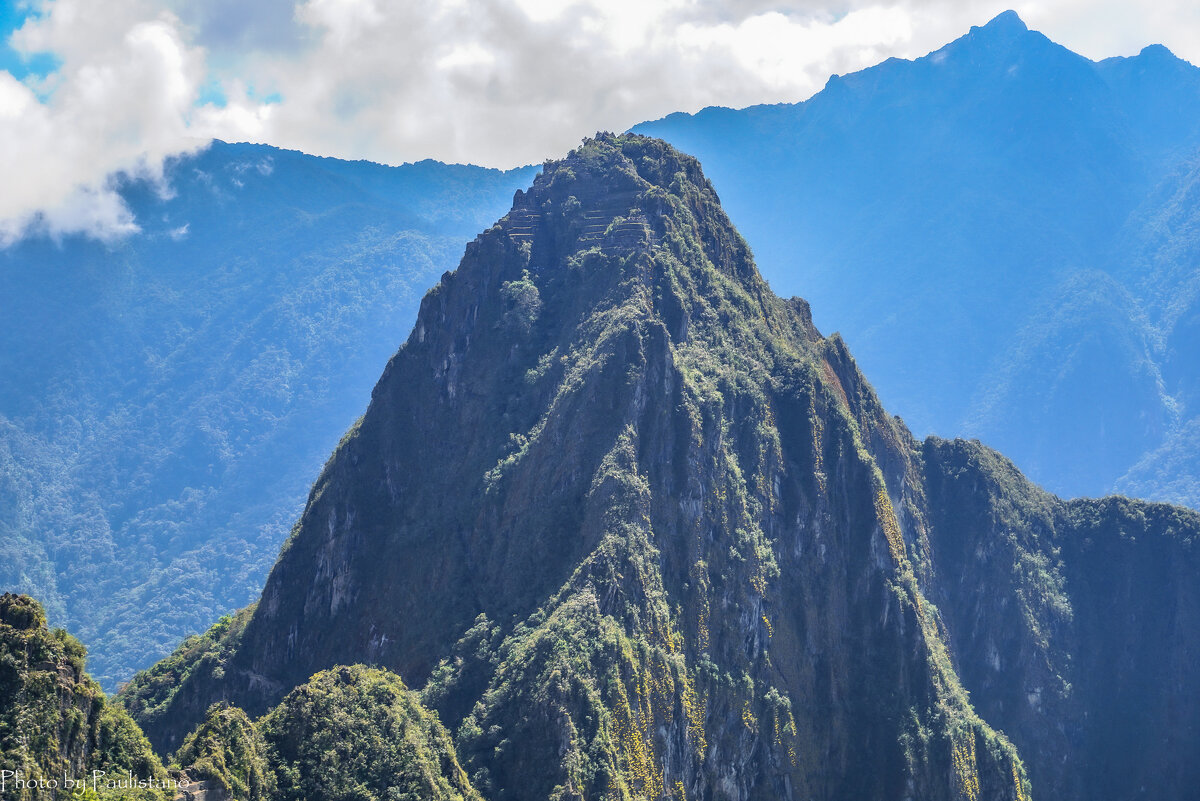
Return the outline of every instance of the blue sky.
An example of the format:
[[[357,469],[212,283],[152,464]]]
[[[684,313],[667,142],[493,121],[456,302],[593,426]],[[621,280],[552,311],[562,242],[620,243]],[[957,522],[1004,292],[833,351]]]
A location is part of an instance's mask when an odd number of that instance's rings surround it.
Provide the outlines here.
[[[7,71],[21,81],[31,75],[43,77],[57,68],[60,62],[52,54],[46,53],[29,55],[20,53],[12,47],[9,41],[12,33],[21,27],[29,13],[29,9],[22,4],[0,1],[0,70]]]

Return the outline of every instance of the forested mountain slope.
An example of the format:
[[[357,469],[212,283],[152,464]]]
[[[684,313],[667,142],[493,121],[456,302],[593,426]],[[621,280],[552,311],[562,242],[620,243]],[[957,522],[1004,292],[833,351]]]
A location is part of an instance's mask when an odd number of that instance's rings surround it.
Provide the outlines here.
[[[143,230],[119,242],[29,239],[0,252],[0,587],[34,594],[45,602],[53,623],[68,628],[91,645],[93,673],[108,689],[168,651],[174,643],[253,598],[301,507],[306,489],[347,426],[364,410],[374,378],[410,327],[421,294],[462,254],[462,243],[509,205],[513,191],[528,182],[532,169],[506,172],[426,162],[398,167],[323,159],[267,147],[218,143],[167,168],[168,198],[149,185],[129,184],[122,190]]]
[[[269,715],[251,722],[242,710],[217,703],[185,741],[166,770],[145,737],[121,706],[112,704],[85,671],[86,649],[65,631],[48,629],[43,609],[33,598],[6,593],[0,596],[0,797],[7,801],[237,801],[376,801],[480,801],[456,758],[449,733],[397,676],[376,668],[346,667],[324,672],[288,695]]]

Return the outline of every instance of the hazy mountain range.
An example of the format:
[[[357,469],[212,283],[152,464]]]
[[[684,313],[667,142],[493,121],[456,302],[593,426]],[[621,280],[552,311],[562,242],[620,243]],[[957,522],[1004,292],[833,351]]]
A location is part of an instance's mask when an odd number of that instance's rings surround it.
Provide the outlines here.
[[[634,129],[667,140],[700,158],[776,292],[801,294],[811,302],[819,326],[842,332],[885,402],[917,432],[976,436],[1006,453],[1035,480],[1066,496],[1116,492],[1200,506],[1196,322],[1200,304],[1200,264],[1196,224],[1196,173],[1200,144],[1200,70],[1154,45],[1134,57],[1090,61],[1027,29],[1014,12],[1009,12],[915,62],[893,59],[853,75],[832,77],[823,91],[804,103],[673,115]]]
[[[1047,487],[1069,496],[1120,490],[1144,497],[1199,504],[1200,288],[1194,153],[1200,144],[1200,72],[1155,46],[1132,58],[1091,62],[1032,33],[1011,12],[921,60],[890,62],[831,82],[807,103],[677,115],[638,127],[697,155],[775,292],[807,297],[819,329],[841,331],[888,407],[918,434],[978,435]],[[26,240],[0,256],[0,586],[34,594],[93,650],[92,671],[110,689],[179,641],[255,597],[324,460],[364,407],[380,368],[408,333],[421,295],[461,256],[463,243],[510,207],[513,190],[529,185],[535,168],[505,172],[424,162],[397,168],[319,158],[265,147],[216,143],[168,168],[169,197],[142,183],[123,189],[144,230],[120,242]]]
[[[0,255],[0,587],[32,593],[45,602],[52,620],[79,635],[92,647],[91,670],[109,689],[195,631],[254,596],[301,508],[307,488],[345,429],[361,414],[378,371],[407,333],[422,294],[461,256],[463,242],[501,213],[534,170],[507,172],[426,162],[396,168],[318,158],[262,146],[215,144],[199,154],[175,161],[167,171],[171,197],[138,183],[123,191],[144,230],[113,245],[82,239],[23,241]]]

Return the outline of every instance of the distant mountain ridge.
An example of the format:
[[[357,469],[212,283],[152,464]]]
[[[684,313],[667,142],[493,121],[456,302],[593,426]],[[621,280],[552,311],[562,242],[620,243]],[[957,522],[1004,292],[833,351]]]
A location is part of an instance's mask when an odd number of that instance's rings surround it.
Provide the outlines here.
[[[146,183],[131,183],[121,190],[143,231],[111,246],[84,239],[29,239],[0,253],[0,583],[3,588],[34,594],[45,602],[53,624],[66,626],[91,646],[93,674],[109,689],[164,653],[183,637],[252,599],[303,503],[304,492],[346,427],[363,411],[374,377],[407,331],[423,291],[461,255],[462,243],[506,208],[515,189],[528,182],[532,167],[507,172],[427,162],[396,167],[319,158],[265,146],[218,143],[167,165],[168,198]]]
[[[1061,494],[1094,496],[1115,490],[1200,506],[1200,457],[1175,443],[1194,441],[1199,402],[1173,364],[1200,363],[1200,354],[1176,315],[1195,304],[1194,231],[1179,218],[1196,207],[1182,201],[1200,149],[1200,70],[1155,44],[1133,57],[1090,61],[1029,30],[1014,12],[1007,12],[925,57],[910,61],[892,59],[856,74],[832,77],[824,89],[804,103],[675,114],[633,130],[666,139],[701,160],[776,291],[802,293],[812,304],[818,324],[842,331],[884,398],[916,431],[978,436],[1011,456],[1029,475]],[[1154,469],[1163,448],[1172,452],[1170,476]]]

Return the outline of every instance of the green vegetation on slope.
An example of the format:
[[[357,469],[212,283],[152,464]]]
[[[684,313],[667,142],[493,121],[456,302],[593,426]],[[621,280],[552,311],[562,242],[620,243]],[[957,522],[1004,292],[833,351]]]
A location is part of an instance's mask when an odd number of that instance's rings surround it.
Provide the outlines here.
[[[164,769],[141,730],[121,706],[108,703],[98,685],[84,673],[85,648],[61,629],[49,631],[42,606],[28,596],[0,595],[0,797],[7,801],[167,801],[183,790],[200,798],[250,801],[481,801],[459,765],[449,733],[397,676],[383,670],[358,666],[323,672],[288,695],[278,707],[254,723],[241,709],[216,703],[174,755],[171,774]],[[196,639],[175,657],[175,664],[187,659],[210,660],[213,652]],[[158,676],[182,674],[164,670]]]
[[[219,680],[224,677],[224,665],[236,649],[246,626],[256,607],[252,605],[234,614],[224,616],[202,635],[193,635],[186,638],[171,655],[138,674],[120,690],[116,698],[134,717],[153,740],[161,728],[172,726],[169,715],[172,708],[179,709],[193,693],[195,677],[211,676]],[[197,718],[208,710],[208,703],[192,713]],[[172,750],[179,744],[171,743]]]
[[[418,695],[407,688],[397,675],[382,670],[358,666],[337,668],[315,675],[308,683],[294,690],[258,724],[277,777],[278,791],[271,797],[280,801],[300,801],[317,798],[327,801],[481,801],[459,764],[451,738],[436,716],[421,706]]]
[[[0,784],[4,785],[0,795],[6,801],[44,801],[64,797],[68,782],[83,782],[76,796],[154,801],[174,796],[172,791],[162,789],[169,778],[144,735],[122,707],[109,703],[98,685],[84,673],[86,649],[62,629],[48,630],[43,608],[30,597],[5,593],[0,598]],[[150,786],[142,788],[109,787],[111,783],[126,781],[129,774]]]
[[[266,745],[259,731],[242,710],[221,703],[212,707],[203,723],[186,737],[183,744],[173,757],[173,762],[184,770],[190,781],[206,782],[218,792],[235,801],[269,801],[274,798],[276,785],[274,773],[268,760]]]

